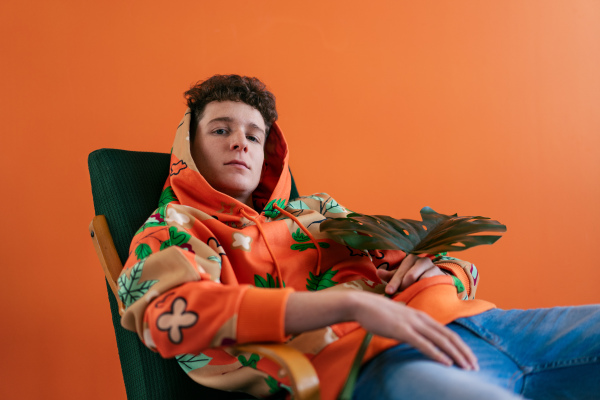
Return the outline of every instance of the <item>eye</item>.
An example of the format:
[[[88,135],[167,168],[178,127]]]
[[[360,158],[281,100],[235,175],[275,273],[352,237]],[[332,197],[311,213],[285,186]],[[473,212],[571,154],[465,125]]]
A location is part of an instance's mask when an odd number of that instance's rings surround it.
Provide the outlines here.
[[[255,136],[249,135],[248,137],[247,135],[247,139],[250,141],[257,142],[259,142],[259,139]]]
[[[219,135],[223,135],[227,133],[226,129],[219,128],[221,129],[217,129],[213,131],[215,134]]]

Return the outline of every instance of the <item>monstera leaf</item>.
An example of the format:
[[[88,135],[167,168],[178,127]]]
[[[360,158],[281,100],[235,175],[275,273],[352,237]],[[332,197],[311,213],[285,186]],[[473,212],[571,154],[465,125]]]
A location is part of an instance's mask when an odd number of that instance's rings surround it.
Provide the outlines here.
[[[475,235],[484,232],[506,232],[506,226],[486,217],[449,215],[439,214],[427,206],[420,210],[422,221],[406,219],[398,220],[388,216],[373,216],[356,213],[348,214],[347,218],[338,218],[330,219],[322,223],[320,227],[321,231],[329,233],[333,239],[343,244],[357,249],[374,250],[398,249],[408,253],[418,254],[422,253],[431,254],[437,254],[442,252],[459,251],[483,244],[493,244],[502,236],[496,235]]]

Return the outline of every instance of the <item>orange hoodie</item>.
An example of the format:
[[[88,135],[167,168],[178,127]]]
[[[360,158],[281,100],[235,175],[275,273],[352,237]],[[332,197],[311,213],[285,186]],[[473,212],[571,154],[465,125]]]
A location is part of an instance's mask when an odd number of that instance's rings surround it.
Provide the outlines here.
[[[126,309],[122,317],[122,326],[137,333],[146,346],[166,357],[176,357],[183,369],[196,381],[206,386],[232,391],[242,391],[263,398],[289,386],[288,378],[282,378],[277,365],[254,354],[233,355],[230,346],[237,343],[260,342],[286,342],[305,353],[311,360],[320,378],[322,399],[334,399],[344,383],[352,361],[365,332],[357,323],[346,322],[291,337],[285,336],[284,319],[287,298],[292,291],[341,290],[366,290],[382,294],[385,286],[376,275],[376,268],[396,269],[405,255],[402,251],[379,251],[368,253],[339,244],[320,231],[320,223],[326,219],[344,217],[350,212],[324,193],[290,200],[291,176],[289,172],[287,144],[278,126],[274,124],[265,145],[265,160],[260,184],[253,194],[254,209],[212,188],[198,171],[191,156],[189,136],[190,111],[188,110],[177,130],[171,157],[171,169],[157,209],[137,232],[130,247],[130,256],[119,279],[119,295]],[[475,265],[449,257],[440,257],[434,262],[452,276],[423,279],[397,295],[393,299],[426,312],[445,325],[457,318],[477,314],[493,307],[491,303],[474,299],[478,278]],[[364,362],[398,342],[375,336],[371,342]]]

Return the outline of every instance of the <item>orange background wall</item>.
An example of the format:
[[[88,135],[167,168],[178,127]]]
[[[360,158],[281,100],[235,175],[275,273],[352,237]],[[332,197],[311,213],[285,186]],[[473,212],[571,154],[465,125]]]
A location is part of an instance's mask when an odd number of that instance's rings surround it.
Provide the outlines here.
[[[600,1],[390,1],[284,2],[280,1],[200,2],[94,2],[58,1],[1,2],[0,9],[1,206],[3,223],[0,241],[2,296],[0,399],[72,398],[110,399],[125,398],[102,273],[86,229],[94,213],[86,161],[90,151],[104,147],[169,152],[176,126],[185,110],[182,93],[193,82],[221,72],[260,76],[277,96],[281,125],[292,147],[292,167],[301,193],[327,191],[353,210],[417,219],[419,209],[427,204],[440,212],[490,216],[508,225],[508,232],[496,245],[469,250],[462,257],[474,261],[483,275],[479,295],[502,306],[523,308],[600,302],[598,255],[600,228]]]

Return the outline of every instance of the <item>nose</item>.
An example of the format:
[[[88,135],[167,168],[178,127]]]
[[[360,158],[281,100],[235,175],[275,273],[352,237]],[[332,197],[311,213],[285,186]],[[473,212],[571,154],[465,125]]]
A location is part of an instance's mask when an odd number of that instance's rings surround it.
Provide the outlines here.
[[[238,131],[230,135],[230,149],[233,150],[239,150],[245,152],[249,151],[248,150],[248,141],[244,132],[240,131]]]

